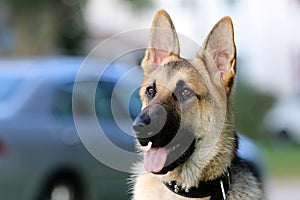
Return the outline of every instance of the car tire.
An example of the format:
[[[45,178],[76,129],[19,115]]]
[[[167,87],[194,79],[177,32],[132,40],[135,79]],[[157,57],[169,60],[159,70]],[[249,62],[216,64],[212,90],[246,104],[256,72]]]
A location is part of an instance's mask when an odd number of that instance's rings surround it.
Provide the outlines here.
[[[39,200],[83,200],[82,190],[77,182],[72,179],[67,178],[62,178],[51,181],[42,191],[41,194],[38,199]]]
[[[67,184],[63,183],[59,183],[55,185],[54,185],[52,189],[51,188],[50,196],[50,200],[74,200],[75,198],[74,191],[73,187]]]

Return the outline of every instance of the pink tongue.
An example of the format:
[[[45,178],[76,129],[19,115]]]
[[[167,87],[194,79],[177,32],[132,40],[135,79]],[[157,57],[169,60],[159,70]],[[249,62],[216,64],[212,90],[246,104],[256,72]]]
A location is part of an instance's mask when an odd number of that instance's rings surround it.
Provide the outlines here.
[[[163,168],[166,162],[169,151],[167,149],[163,148],[150,148],[149,150],[145,152],[144,157],[144,167],[147,172],[150,172],[155,173],[160,172]]]

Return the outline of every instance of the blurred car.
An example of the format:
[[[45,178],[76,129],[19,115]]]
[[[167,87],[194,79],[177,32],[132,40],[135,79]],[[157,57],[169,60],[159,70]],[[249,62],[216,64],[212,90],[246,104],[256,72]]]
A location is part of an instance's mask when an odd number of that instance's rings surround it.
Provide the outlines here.
[[[0,200],[78,200],[129,199],[127,181],[129,174],[109,168],[93,157],[87,150],[80,139],[75,126],[72,110],[72,100],[73,88],[76,75],[84,59],[76,57],[58,57],[53,58],[25,59],[18,59],[0,60]],[[90,91],[85,89],[90,85],[98,84],[95,96],[95,109],[100,124],[105,131],[107,137],[120,148],[130,152],[134,152],[134,138],[121,130],[115,122],[111,107],[112,93],[118,81],[132,68],[120,63],[111,63],[101,78],[92,71],[87,72],[80,81],[85,86],[83,91],[77,91],[82,98],[80,102],[79,114],[85,115],[89,112],[90,98],[85,98]],[[116,110],[119,117],[119,123],[127,125],[130,130],[132,124],[126,122],[126,112],[133,118],[140,112],[141,106],[138,97],[138,91],[139,77],[142,77],[142,73],[138,73],[132,78],[126,79],[125,83],[120,84],[121,92],[114,96],[114,101],[118,102]],[[258,158],[260,153],[251,140],[241,136],[239,154],[253,164],[253,169],[258,170]],[[136,89],[129,102],[124,102],[126,92],[131,84],[135,85]],[[95,59],[92,64],[96,67],[104,67],[105,63]],[[121,121],[124,115],[124,122]]]
[[[119,172],[104,165],[93,157],[86,149],[79,138],[74,123],[72,113],[72,95],[74,80],[84,58],[61,57],[57,58],[21,59],[0,60],[0,200],[73,200],[128,199],[126,182],[128,174]],[[103,75],[99,81],[99,77],[91,72],[82,83],[86,85],[97,82],[96,103],[97,116],[105,118],[104,128],[108,131],[108,136],[111,141],[128,151],[134,151],[134,138],[120,130],[114,122],[111,111],[110,100],[113,88],[120,77],[131,68],[121,63],[112,63]],[[120,104],[117,109],[119,113],[128,111],[127,107]],[[89,101],[82,98],[80,106],[84,108]],[[98,67],[105,67],[101,61],[97,60],[95,64]],[[131,108],[132,118],[135,112],[139,112],[139,105],[137,105],[138,110]],[[121,94],[114,97],[121,102],[122,98]]]
[[[291,95],[293,96],[288,96],[284,98],[280,98],[277,102],[268,112],[265,117],[265,118],[264,122],[267,129],[273,134],[274,138],[277,138],[290,140],[295,142],[300,143],[300,95]]]

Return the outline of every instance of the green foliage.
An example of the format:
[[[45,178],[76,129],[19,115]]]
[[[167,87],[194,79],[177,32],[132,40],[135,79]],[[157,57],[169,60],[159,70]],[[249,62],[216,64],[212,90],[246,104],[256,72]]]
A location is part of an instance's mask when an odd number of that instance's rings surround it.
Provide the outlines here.
[[[69,6],[73,6],[77,4],[81,4],[80,5],[84,4],[85,0],[2,0],[4,4],[8,5],[9,6],[13,9],[18,9],[30,11],[34,11],[36,9],[44,7],[49,7],[58,6],[63,4]]]
[[[234,103],[234,107],[237,125],[239,131],[244,134],[251,138],[258,140],[262,140],[267,139],[268,134],[263,124],[264,117],[266,113],[271,107],[274,104],[275,100],[274,98],[267,94],[263,94],[248,86],[241,81],[239,81],[236,89],[233,101]]]
[[[280,177],[300,175],[300,148],[299,144],[289,143],[283,141],[279,141],[274,138],[270,138],[270,135],[265,128],[263,122],[266,112],[272,107],[275,102],[275,98],[267,94],[259,92],[253,88],[247,85],[240,80],[239,79],[233,100],[238,131],[246,135],[254,140],[261,148],[261,152],[265,159],[266,169],[266,173],[273,176]]]
[[[5,4],[12,8],[13,9],[19,10],[20,9],[22,10],[33,11],[36,9],[46,6],[51,6],[61,2],[61,0],[41,0],[43,1],[35,0],[3,0]]]
[[[58,53],[70,55],[79,55],[84,54],[83,50],[83,46],[86,35],[85,27],[81,9],[86,0],[3,0],[3,5],[9,10],[11,17],[11,26],[13,30],[14,37],[16,38],[17,44],[13,53],[20,55],[33,55]]]
[[[153,4],[153,2],[148,0],[126,0],[133,8],[134,9],[146,9],[152,6]]]

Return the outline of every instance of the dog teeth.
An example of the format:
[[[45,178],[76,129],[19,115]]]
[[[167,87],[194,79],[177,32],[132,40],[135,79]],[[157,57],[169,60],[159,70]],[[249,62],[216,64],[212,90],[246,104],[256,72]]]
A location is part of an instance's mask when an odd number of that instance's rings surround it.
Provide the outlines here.
[[[150,150],[152,146],[152,142],[149,141],[147,146],[146,147],[146,151]]]

